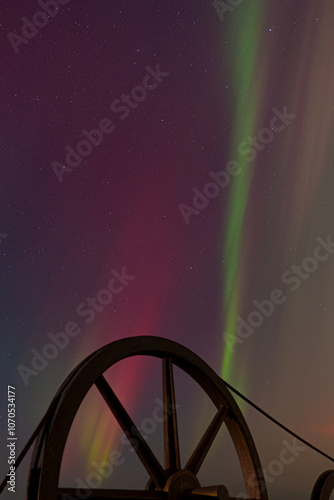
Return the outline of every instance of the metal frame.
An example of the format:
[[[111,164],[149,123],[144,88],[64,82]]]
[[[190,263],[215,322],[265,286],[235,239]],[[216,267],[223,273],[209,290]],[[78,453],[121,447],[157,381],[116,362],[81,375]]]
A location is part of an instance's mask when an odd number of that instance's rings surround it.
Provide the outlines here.
[[[145,498],[149,497],[160,498],[165,497],[167,491],[172,499],[186,489],[193,489],[196,496],[201,494],[199,483],[196,476],[223,422],[224,422],[231,436],[238,455],[245,482],[248,498],[268,500],[260,461],[248,427],[236,403],[223,382],[207,364],[191,351],[177,343],[163,338],[146,336],[127,338],[112,343],[95,352],[87,358],[72,372],[56,395],[57,402],[37,440],[32,459],[32,463],[28,486],[28,500],[57,500],[62,493],[76,498],[75,488],[60,489],[58,485],[62,457],[71,425],[83,399],[91,387],[95,384],[129,439],[136,443],[135,449],[137,454],[151,477],[150,491],[93,490],[91,500],[99,498]],[[129,416],[103,375],[106,370],[119,361],[135,355],[146,355],[162,358],[163,384],[163,400],[166,411],[169,400],[174,410],[165,413],[164,426],[164,441],[165,461],[164,468],[158,461]],[[181,472],[173,375],[173,365],[178,366],[198,382],[211,399],[217,408],[217,413],[185,466]],[[210,490],[209,495],[223,496],[223,487],[214,491]],[[204,497],[209,493],[202,491]]]
[[[164,338],[149,336],[141,336],[122,339],[107,345],[89,356],[75,368],[60,388],[50,406],[47,419],[37,438],[32,458],[27,493],[27,500],[59,500],[64,494],[73,499],[78,499],[75,488],[59,488],[59,479],[62,457],[70,429],[75,416],[85,396],[94,384],[97,388],[128,438],[151,478],[145,490],[117,490],[95,489],[90,496],[91,500],[113,499],[136,500],[203,500],[214,497],[220,500],[232,499],[223,485],[202,488],[197,478],[197,474],[222,424],[226,425],[235,447],[243,474],[248,499],[268,500],[263,473],[256,448],[245,420],[234,399],[222,380],[204,361],[191,351],[176,342]],[[145,355],[161,358],[163,378],[163,400],[165,413],[164,424],[164,465],[161,465],[103,375],[106,370],[119,361],[137,355]],[[217,412],[185,466],[181,469],[173,373],[173,365],[177,366],[193,378],[207,394],[217,408]],[[317,500],[325,482],[333,481],[333,472],[330,480],[327,475],[319,486],[311,500]],[[329,496],[321,496],[319,500],[329,500]]]

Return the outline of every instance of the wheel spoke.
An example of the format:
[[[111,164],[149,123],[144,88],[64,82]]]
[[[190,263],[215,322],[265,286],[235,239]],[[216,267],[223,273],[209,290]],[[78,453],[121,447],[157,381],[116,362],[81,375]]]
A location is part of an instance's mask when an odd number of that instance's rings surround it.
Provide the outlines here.
[[[206,431],[192,455],[186,464],[185,469],[189,470],[196,475],[198,472],[213,442],[227,414],[228,409],[223,406],[220,407]]]
[[[172,361],[170,357],[166,358],[163,358],[163,397],[164,419],[164,447],[165,469],[172,473],[180,469],[180,459],[179,444],[175,398],[175,391],[174,386]]]
[[[89,500],[101,500],[105,499],[116,500],[163,500],[162,493],[161,491],[122,490],[97,489],[92,489],[89,496]],[[63,500],[64,498],[75,499],[83,499],[82,495],[78,491],[78,489],[72,488],[58,488],[58,500]]]
[[[163,469],[154,454],[145,441],[142,435],[136,426],[118,398],[111,388],[103,375],[96,380],[95,384],[120,425],[126,436],[131,443],[138,456],[148,472],[157,487],[163,488],[167,478]]]

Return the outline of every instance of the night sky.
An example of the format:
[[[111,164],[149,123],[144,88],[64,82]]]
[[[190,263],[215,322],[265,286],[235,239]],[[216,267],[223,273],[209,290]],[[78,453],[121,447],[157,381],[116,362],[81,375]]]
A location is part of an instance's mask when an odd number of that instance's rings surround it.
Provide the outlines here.
[[[280,421],[333,457],[334,453],[333,395],[334,199],[333,147],[334,113],[333,4],[331,0],[245,0],[215,4],[211,1],[59,0],[59,8],[33,0],[0,0],[1,52],[0,83],[1,115],[1,195],[0,199],[1,333],[0,468],[2,477],[7,473],[7,385],[16,386],[17,453],[21,451],[66,376],[82,359],[109,342],[129,336],[156,335],[180,342],[203,358],[219,375]],[[96,390],[91,392],[75,420],[63,461],[61,485],[76,486],[116,449],[125,458],[101,487],[145,487],[147,477]],[[237,398],[255,441],[263,468],[267,471],[269,499],[305,500],[321,472],[334,467],[332,462],[298,444],[288,465],[281,462],[282,450],[297,445],[291,437]],[[139,426],[153,415],[161,394],[159,362],[141,357],[112,368],[107,378]],[[190,378],[175,369],[175,376],[182,455],[186,461],[213,415],[211,406]],[[225,484],[233,497],[245,490],[226,428],[219,436],[199,477],[203,484]],[[31,362],[65,327],[74,334],[63,349],[48,351],[52,358],[36,371]],[[16,499],[24,498],[30,454],[17,471]],[[161,457],[162,423],[148,435],[148,442]],[[112,300],[103,292],[111,282]],[[14,498],[6,489],[1,498]]]

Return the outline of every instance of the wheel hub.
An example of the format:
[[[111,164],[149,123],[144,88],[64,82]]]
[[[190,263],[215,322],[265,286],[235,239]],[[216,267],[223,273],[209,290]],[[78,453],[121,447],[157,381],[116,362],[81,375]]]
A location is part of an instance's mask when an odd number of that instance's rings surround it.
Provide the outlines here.
[[[168,500],[186,500],[194,489],[199,488],[200,484],[198,480],[194,474],[189,471],[185,470],[179,470],[170,476],[167,481],[164,489],[168,494]]]

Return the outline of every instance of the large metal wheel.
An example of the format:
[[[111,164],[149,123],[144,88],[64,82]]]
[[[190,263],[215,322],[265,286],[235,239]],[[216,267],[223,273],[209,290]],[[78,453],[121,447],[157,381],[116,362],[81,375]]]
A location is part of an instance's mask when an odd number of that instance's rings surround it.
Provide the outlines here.
[[[59,479],[62,457],[72,422],[87,392],[95,384],[113,414],[130,441],[134,444],[135,451],[151,478],[146,488],[142,490],[113,490],[99,489],[93,490],[90,500],[106,499],[143,500],[151,499],[164,500],[178,500],[203,499],[210,496],[220,500],[231,498],[223,485],[202,488],[197,477],[198,472],[221,426],[225,425],[231,437],[238,456],[244,479],[248,499],[268,500],[261,464],[250,432],[238,406],[220,377],[200,358],[192,352],[178,343],[163,338],[148,336],[121,339],[98,350],[83,361],[70,375],[61,387],[54,399],[49,417],[37,439],[34,450],[29,478],[27,496],[27,500],[58,500],[65,494],[74,499],[79,498],[75,488],[59,488]],[[160,464],[109,384],[103,375],[106,370],[116,363],[126,358],[138,355],[147,355],[162,359],[164,418],[164,465]],[[216,414],[186,464],[181,467],[175,398],[173,371],[173,365],[177,366],[193,378],[207,394],[217,408]]]
[[[328,470],[320,475],[313,489],[311,496],[311,500],[329,500],[331,495],[334,490],[334,470]]]

